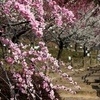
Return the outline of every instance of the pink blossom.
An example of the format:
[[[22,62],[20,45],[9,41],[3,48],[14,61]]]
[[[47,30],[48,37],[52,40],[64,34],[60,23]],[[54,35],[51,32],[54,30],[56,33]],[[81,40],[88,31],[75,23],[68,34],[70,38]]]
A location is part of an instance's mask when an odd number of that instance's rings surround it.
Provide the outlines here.
[[[75,88],[80,90],[82,88],[79,86],[75,86]]]
[[[1,38],[2,42],[7,45],[9,45],[11,41],[7,39]]]
[[[43,42],[39,42],[39,46],[42,47],[46,46],[45,45],[45,43]]]
[[[13,77],[17,78],[22,76],[18,73],[14,73],[13,76]]]
[[[62,61],[59,62],[60,66],[65,66],[65,63]]]
[[[45,70],[46,68],[46,66],[43,66],[39,69],[41,70]]]
[[[4,5],[4,12],[9,15],[10,13],[10,7],[12,3],[10,0],[8,0]]]
[[[14,98],[10,98],[10,100],[14,100]]]
[[[50,78],[46,76],[45,75],[44,79],[46,82],[50,82]]]
[[[30,54],[28,55],[32,55],[33,53],[33,51],[31,50],[27,52]]]
[[[69,17],[74,18],[74,15],[72,11],[68,11]]]
[[[33,58],[31,60],[33,63],[37,61],[35,60],[37,59]]]
[[[22,56],[26,57],[27,55],[28,57],[28,52],[24,51],[22,54]]]
[[[40,57],[37,58],[39,62],[40,61],[43,59]]]
[[[39,72],[40,76],[43,77],[44,77],[44,76],[43,72]]]
[[[51,90],[49,95],[51,99],[52,100],[54,100],[55,97],[54,92],[55,91]]]
[[[43,15],[44,13],[43,7],[41,5],[39,8],[38,6],[38,11],[40,15]]]
[[[56,18],[55,21],[59,27],[61,27],[63,23],[61,19]]]
[[[14,7],[17,11],[19,8],[19,3],[17,2],[16,1]]]
[[[30,77],[33,73],[33,71],[29,70],[27,70],[26,75],[30,75]]]
[[[69,81],[73,82],[72,77],[67,78],[69,79]]]
[[[31,21],[30,24],[32,25],[32,29],[35,30],[35,29],[38,30],[37,27],[38,29],[39,23],[39,22],[34,19],[34,18],[33,16],[32,21],[30,20]]]
[[[50,88],[48,88],[44,89],[48,92],[50,91]]]
[[[68,69],[72,70],[70,69],[74,68],[70,65],[68,67]]]
[[[22,78],[20,76],[18,79],[19,82],[22,82]]]
[[[43,84],[43,88],[45,89],[49,86],[47,82],[44,81]]]
[[[25,89],[21,89],[21,91],[23,94],[27,94],[27,91]]]
[[[63,73],[62,76],[64,77],[68,77],[68,74],[67,73]]]
[[[13,64],[14,63],[14,59],[10,57],[7,57],[6,60],[9,64]]]
[[[38,37],[42,37],[43,36],[43,32],[41,31],[36,31],[36,36]]]
[[[42,47],[41,50],[43,52],[48,53],[48,48],[46,47]]]

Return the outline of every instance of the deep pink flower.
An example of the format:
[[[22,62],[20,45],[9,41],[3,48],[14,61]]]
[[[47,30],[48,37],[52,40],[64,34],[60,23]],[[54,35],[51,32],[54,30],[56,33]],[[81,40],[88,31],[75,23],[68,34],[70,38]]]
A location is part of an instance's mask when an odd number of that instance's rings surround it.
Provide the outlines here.
[[[42,37],[43,36],[43,32],[41,31],[36,31],[36,36],[38,37]]]
[[[14,59],[10,57],[7,57],[6,60],[9,64],[13,64],[14,63]]]

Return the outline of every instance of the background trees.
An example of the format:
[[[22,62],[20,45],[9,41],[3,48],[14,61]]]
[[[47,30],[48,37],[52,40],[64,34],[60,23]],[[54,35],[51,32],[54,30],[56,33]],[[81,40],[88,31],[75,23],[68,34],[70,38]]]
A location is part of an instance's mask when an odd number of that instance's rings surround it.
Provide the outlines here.
[[[54,58],[49,53],[48,49],[43,41],[40,41],[36,44],[38,44],[38,48],[36,50],[33,45],[33,47],[28,44],[30,43],[21,43],[19,40],[20,36],[21,36],[26,33],[27,35],[29,32],[33,33],[32,37],[34,36],[39,39],[41,39],[45,30],[51,22],[52,19],[54,24],[58,27],[62,27],[63,23],[67,23],[65,22],[72,23],[74,20],[74,14],[69,10],[64,7],[59,6],[55,1],[51,0],[6,0],[0,2],[0,12],[1,16],[0,29],[0,38],[1,46],[6,49],[5,53],[6,53],[3,58],[1,57],[0,67],[4,74],[4,77],[0,77],[3,82],[7,85],[9,93],[9,96],[5,96],[8,95],[3,93],[4,92],[3,88],[1,88],[0,93],[3,95],[0,97],[5,99],[12,100],[16,100],[20,99],[20,94],[24,95],[26,99],[31,100],[45,99],[44,93],[46,93],[46,99],[54,100],[58,100],[58,98],[55,93],[55,89],[62,89],[66,91],[68,91],[74,94],[77,93],[74,91],[64,86],[57,85],[53,85],[50,78],[46,75],[47,70],[51,70],[53,72],[57,73],[66,80],[69,80],[71,84],[73,84],[75,87],[80,89],[76,82],[73,81],[71,77],[66,74],[68,73],[64,73],[59,69],[60,65],[64,67],[64,63],[60,62],[60,63]],[[11,75],[11,77],[9,77],[9,72]],[[37,82],[37,77],[39,80],[39,82]],[[67,67],[72,70],[72,66],[71,68]],[[5,67],[7,67],[8,71]]]
[[[99,18],[100,20],[100,16],[99,13],[100,15],[99,4],[97,3],[93,3],[97,1],[95,1],[91,2],[93,1],[84,0],[86,1],[81,0],[81,1],[76,0],[72,1],[69,1],[67,0],[67,3],[64,5],[68,8],[73,11],[74,14],[76,19],[74,19],[74,23],[71,23],[71,24],[67,22],[68,23],[63,23],[63,27],[60,27],[60,28],[55,25],[52,25],[50,22],[50,27],[48,27],[44,33],[44,38],[45,42],[47,42],[51,41],[57,44],[59,49],[57,59],[60,59],[63,48],[64,47],[68,47],[68,44],[69,46],[70,42],[72,42],[76,44],[78,43],[83,44],[84,53],[84,57],[86,55],[85,52],[86,51],[85,48],[88,48],[89,50],[90,51],[92,47],[98,43],[100,42],[97,42],[96,44],[95,40],[98,40],[99,34],[98,35],[100,25]],[[58,1],[59,6],[61,2]],[[57,34],[52,34],[55,33]]]

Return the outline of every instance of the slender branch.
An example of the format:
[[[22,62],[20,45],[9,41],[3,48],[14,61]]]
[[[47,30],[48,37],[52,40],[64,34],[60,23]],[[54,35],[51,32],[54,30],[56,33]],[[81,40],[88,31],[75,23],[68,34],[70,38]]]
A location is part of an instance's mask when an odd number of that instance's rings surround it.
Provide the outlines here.
[[[10,87],[8,83],[7,83],[5,79],[4,79],[0,76],[1,79]]]
[[[3,71],[6,78],[8,82],[10,90],[11,98],[14,98],[14,100],[17,100],[15,96],[15,92],[13,88],[12,90],[12,85],[9,78],[7,73],[5,69],[0,62],[0,66]]]
[[[20,36],[24,34],[32,28],[27,28],[29,29],[23,30],[17,34],[14,35],[12,39],[12,42],[16,43],[20,37]]]
[[[1,91],[0,89],[0,94],[7,100],[9,100]]]
[[[23,22],[16,23],[14,24],[10,24],[11,26],[15,26],[28,23],[31,21],[25,21]],[[1,25],[5,27],[9,26],[9,24],[8,24],[4,25]]]
[[[12,86],[10,80],[6,71],[4,67],[0,64],[0,66],[2,69],[5,75],[10,87]]]

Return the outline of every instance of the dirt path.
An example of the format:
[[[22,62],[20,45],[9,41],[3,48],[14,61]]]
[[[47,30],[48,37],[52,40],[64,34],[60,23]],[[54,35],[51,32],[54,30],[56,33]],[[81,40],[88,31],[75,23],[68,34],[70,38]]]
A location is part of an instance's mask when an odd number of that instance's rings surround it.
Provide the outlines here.
[[[83,97],[68,97],[66,98],[61,99],[64,100],[100,100],[100,98],[95,98]]]
[[[63,100],[100,100],[100,97],[97,96],[97,90],[92,88],[92,85],[88,85],[82,81],[85,81],[83,80],[82,80],[82,76],[87,74],[91,72],[92,71],[84,70],[79,72],[78,70],[76,74],[76,71],[75,73],[71,73],[72,78],[73,76],[73,81],[74,79],[77,83],[78,81],[78,85],[81,86],[81,90],[76,93],[78,94],[74,95],[70,94],[71,93],[66,93],[63,91],[58,91],[62,99]],[[61,83],[66,86],[70,87],[71,86],[66,83],[68,82],[64,82],[66,81],[62,79],[62,81],[58,76],[53,79],[55,80],[59,83]],[[99,89],[99,93],[100,95],[100,91]],[[97,66],[96,70],[98,68]]]

